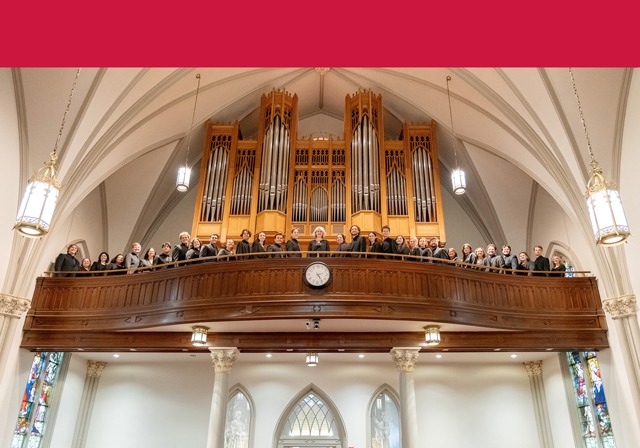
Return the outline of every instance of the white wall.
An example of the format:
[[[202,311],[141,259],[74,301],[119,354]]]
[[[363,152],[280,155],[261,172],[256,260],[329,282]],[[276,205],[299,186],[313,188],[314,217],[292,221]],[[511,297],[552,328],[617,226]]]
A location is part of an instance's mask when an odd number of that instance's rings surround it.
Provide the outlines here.
[[[446,189],[444,185],[441,185],[443,211],[445,222],[445,230],[447,247],[454,247],[460,256],[463,244],[468,243],[472,246],[473,250],[480,246],[484,247],[487,243],[469,217],[456,201],[450,192]]]

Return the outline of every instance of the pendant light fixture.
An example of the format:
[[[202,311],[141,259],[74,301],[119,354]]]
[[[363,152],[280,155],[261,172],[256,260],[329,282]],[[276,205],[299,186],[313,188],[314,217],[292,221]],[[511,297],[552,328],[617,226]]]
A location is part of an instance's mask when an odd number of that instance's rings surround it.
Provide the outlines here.
[[[434,346],[440,344],[441,340],[440,331],[440,326],[436,325],[430,325],[424,327],[425,333],[425,341],[428,346]]]
[[[45,162],[45,166],[32,176],[28,184],[19,209],[14,227],[21,235],[32,238],[42,237],[48,233],[55,208],[57,199],[61,186],[57,178],[57,148],[59,144],[81,69],[78,68],[69,98],[57,139],[49,160]]]
[[[308,352],[306,356],[306,365],[310,367],[314,367],[318,365],[319,361],[319,357],[317,352]]]
[[[186,158],[185,162],[185,166],[180,168],[178,172],[177,181],[176,187],[178,191],[183,192],[187,191],[189,187],[190,178],[191,170],[188,166],[188,160],[191,138],[195,116],[200,84],[200,74],[197,74],[196,77],[198,81],[197,86],[196,94],[192,118],[191,126],[188,137],[188,144]]]
[[[191,339],[192,345],[197,346],[202,346],[206,345],[207,335],[209,328],[205,326],[192,326],[192,335]]]
[[[449,76],[447,76],[447,91],[450,116],[452,133],[454,138],[454,147],[455,167],[452,173],[452,183],[453,189],[455,194],[460,195],[465,193],[466,189],[466,180],[464,171],[460,169],[457,159],[457,139],[454,130],[452,114],[451,101],[449,86],[449,82],[452,78]]]
[[[605,246],[613,246],[625,242],[630,235],[628,224],[621,201],[619,192],[615,183],[603,176],[602,171],[594,157],[573,74],[571,68],[569,68],[570,75],[586,139],[591,160],[590,161],[591,170],[586,188],[585,196],[596,243]]]

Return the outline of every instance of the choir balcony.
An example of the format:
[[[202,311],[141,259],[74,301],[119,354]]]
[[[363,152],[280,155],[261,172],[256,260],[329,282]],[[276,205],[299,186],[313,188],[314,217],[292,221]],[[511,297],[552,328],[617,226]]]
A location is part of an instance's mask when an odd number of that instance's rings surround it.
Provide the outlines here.
[[[239,259],[221,262],[205,262],[131,274],[93,277],[38,277],[30,309],[26,318],[22,347],[31,350],[84,351],[202,351],[211,346],[234,346],[246,352],[308,351],[384,352],[399,346],[422,347],[426,350],[470,352],[477,351],[569,351],[578,349],[599,350],[608,347],[607,327],[595,276],[534,277],[487,272],[444,264],[418,263],[413,261],[358,258],[299,258]],[[329,276],[326,284],[315,285],[305,278],[311,264],[323,263]],[[195,324],[209,327],[207,343],[202,348],[191,345],[191,328]],[[423,325],[441,325],[441,344],[426,347]],[[318,331],[305,329],[305,323],[317,319],[322,323]]]

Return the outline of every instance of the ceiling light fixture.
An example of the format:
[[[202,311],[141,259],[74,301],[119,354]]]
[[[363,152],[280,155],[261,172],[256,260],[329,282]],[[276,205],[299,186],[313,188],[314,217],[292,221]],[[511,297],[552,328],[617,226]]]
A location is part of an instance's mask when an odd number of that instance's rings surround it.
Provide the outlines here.
[[[569,68],[570,75],[586,139],[591,160],[590,163],[591,169],[586,189],[585,196],[596,243],[605,246],[613,246],[625,242],[630,235],[628,224],[621,201],[619,192],[615,183],[603,176],[602,171],[594,157],[573,74],[571,68]]]
[[[359,357],[359,358],[363,358],[366,356],[364,354],[360,354]]]
[[[192,326],[192,336],[191,341],[193,346],[205,346],[207,338],[207,333],[209,328],[204,326]]]
[[[45,162],[45,166],[32,176],[28,184],[19,209],[14,227],[21,235],[32,238],[42,237],[48,233],[61,186],[57,178],[57,148],[59,144],[81,69],[78,68],[66,109],[64,113],[61,126],[49,161]]]
[[[425,333],[425,341],[428,346],[434,346],[440,344],[441,340],[440,331],[440,326],[436,325],[430,325],[424,327]]]
[[[442,356],[443,355],[440,354],[436,355],[436,358],[442,358]]]
[[[200,81],[201,77],[198,73],[196,77],[198,81],[195,99],[193,112],[191,126],[188,137],[188,142],[186,158],[185,162],[185,166],[180,168],[178,172],[177,181],[176,187],[178,191],[183,192],[187,191],[189,187],[190,178],[191,170],[188,166],[188,161],[190,145],[193,128],[195,117],[197,102],[199,93]]]
[[[308,352],[306,356],[306,365],[310,367],[312,367],[316,366],[319,362],[319,357],[317,352]]]
[[[454,139],[454,147],[455,167],[452,173],[452,183],[453,189],[455,194],[460,195],[464,194],[466,190],[466,180],[464,171],[460,169],[457,159],[457,138],[455,134],[454,129],[452,114],[451,99],[449,87],[449,82],[452,78],[449,76],[447,76],[447,91],[449,108],[451,125],[451,129]]]
[[[518,356],[516,354],[512,354],[511,357],[511,358],[515,358]]]
[[[266,354],[266,357],[271,358],[272,356],[272,354]]]
[[[120,357],[120,355],[118,354],[114,354],[113,357],[116,358]]]

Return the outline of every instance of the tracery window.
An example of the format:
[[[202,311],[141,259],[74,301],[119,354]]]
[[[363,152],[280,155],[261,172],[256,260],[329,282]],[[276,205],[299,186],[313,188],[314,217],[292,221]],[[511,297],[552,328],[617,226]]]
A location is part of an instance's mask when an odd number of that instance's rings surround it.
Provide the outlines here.
[[[42,445],[42,441],[45,434],[47,421],[51,410],[52,398],[58,379],[60,367],[64,354],[56,352],[37,352],[34,357],[14,431],[11,448],[38,448]]]
[[[385,390],[378,394],[371,406],[370,413],[370,448],[400,448],[400,425],[398,409],[395,401],[388,392]]]
[[[566,353],[573,382],[574,394],[580,422],[581,432],[585,448],[612,448],[616,447],[602,381],[598,360],[595,352],[575,352]]]
[[[251,425],[252,411],[251,406],[246,394],[243,390],[237,390],[232,396],[227,405],[227,410],[224,443],[224,448],[249,448],[251,433]]]

